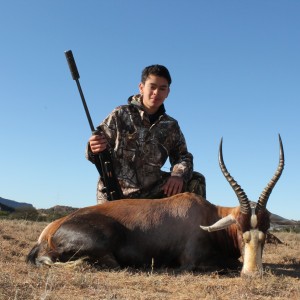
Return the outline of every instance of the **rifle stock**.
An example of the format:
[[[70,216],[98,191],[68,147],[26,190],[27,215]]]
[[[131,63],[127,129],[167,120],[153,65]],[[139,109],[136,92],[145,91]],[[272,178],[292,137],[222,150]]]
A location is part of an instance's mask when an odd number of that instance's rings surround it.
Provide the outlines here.
[[[116,200],[123,198],[122,191],[113,169],[112,161],[111,156],[107,149],[96,155],[94,155],[94,159],[95,165],[99,173],[101,179],[104,185],[102,192],[105,192],[109,201]],[[69,66],[72,77],[76,82],[78,89],[84,108],[90,127],[92,134],[99,134],[99,131],[96,131],[93,124],[87,105],[85,99],[79,80],[80,76],[71,50],[69,50],[64,52]]]

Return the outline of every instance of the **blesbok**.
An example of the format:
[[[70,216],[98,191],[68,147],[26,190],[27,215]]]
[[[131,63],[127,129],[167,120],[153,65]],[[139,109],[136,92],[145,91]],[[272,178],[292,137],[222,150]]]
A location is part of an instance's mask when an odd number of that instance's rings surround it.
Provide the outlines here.
[[[162,199],[127,199],[114,201],[99,205],[82,208],[71,214],[53,222],[44,229],[35,245],[27,256],[27,261],[36,264],[52,264],[56,262],[65,262],[85,257],[88,261],[111,268],[131,266],[137,267],[154,266],[178,267],[183,270],[192,270],[206,266],[213,266],[230,267],[242,256],[243,265],[240,273],[250,275],[262,271],[262,253],[266,235],[272,216],[266,208],[269,197],[284,168],[284,155],[282,143],[279,135],[280,150],[278,167],[273,177],[264,190],[254,206],[250,202],[244,191],[228,172],[223,160],[222,147],[222,139],[219,148],[219,164],[225,177],[237,195],[240,205],[234,208],[217,206],[197,195],[190,193],[185,193]]]

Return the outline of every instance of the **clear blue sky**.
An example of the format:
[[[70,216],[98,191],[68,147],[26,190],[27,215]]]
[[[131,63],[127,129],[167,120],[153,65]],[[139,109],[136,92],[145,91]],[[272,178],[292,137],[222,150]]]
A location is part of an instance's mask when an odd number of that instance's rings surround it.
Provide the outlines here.
[[[285,170],[269,198],[268,209],[287,218],[300,219],[299,169],[300,165],[299,117],[300,83],[300,2],[295,0],[243,1],[160,0],[60,1],[2,1],[0,12],[0,71],[1,93],[0,126],[1,147],[0,164],[1,171],[0,196],[21,202],[30,202],[37,208],[46,208],[58,205],[81,207],[96,204],[95,189],[98,174],[94,166],[85,160],[84,153],[90,130],[75,83],[72,79],[63,52],[72,49],[81,76],[80,80],[95,126],[117,106],[126,103],[128,96],[137,93],[141,71],[145,66],[157,63],[166,65],[170,70],[173,80],[169,97],[165,103],[167,112],[178,120],[185,135],[189,149],[193,153],[195,168],[207,177],[207,198],[213,203],[226,206],[235,206],[238,202],[234,193],[220,171],[217,158],[220,139],[224,138],[223,145],[224,159],[229,171],[242,187],[252,201],[256,201],[276,170],[279,156],[278,133],[282,136],[286,159]]]

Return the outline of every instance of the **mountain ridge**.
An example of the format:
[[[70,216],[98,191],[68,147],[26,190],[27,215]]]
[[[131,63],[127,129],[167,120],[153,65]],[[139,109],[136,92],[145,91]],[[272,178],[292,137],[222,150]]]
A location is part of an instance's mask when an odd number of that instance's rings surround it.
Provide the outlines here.
[[[23,202],[19,202],[12,200],[1,197],[0,198],[0,204],[2,204],[6,206],[14,209],[19,208],[25,207],[26,208],[33,208],[33,205],[29,203]]]

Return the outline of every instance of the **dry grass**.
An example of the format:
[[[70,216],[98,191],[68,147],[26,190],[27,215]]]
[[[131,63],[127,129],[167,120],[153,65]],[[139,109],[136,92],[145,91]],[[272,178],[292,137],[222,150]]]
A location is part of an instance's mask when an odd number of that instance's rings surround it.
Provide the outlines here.
[[[46,223],[39,223],[24,221],[0,220],[0,300],[19,299],[56,299],[73,300],[84,299],[195,299],[300,299],[300,234],[282,233],[275,234],[286,244],[280,245],[266,245],[264,255],[264,265],[266,270],[261,278],[240,278],[238,273],[234,272],[221,275],[220,273],[184,273],[178,274],[170,270],[147,270],[143,271],[128,269],[119,271],[99,270],[85,264],[71,268],[61,266],[36,268],[25,263],[25,257],[36,241]]]

